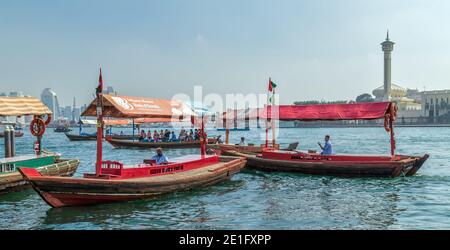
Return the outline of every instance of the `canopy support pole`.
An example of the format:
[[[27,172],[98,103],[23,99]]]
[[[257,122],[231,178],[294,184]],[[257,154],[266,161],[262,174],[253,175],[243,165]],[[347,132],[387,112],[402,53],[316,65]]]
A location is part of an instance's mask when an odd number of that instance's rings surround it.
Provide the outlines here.
[[[395,156],[395,152],[396,146],[394,130],[393,120],[391,116],[391,119],[389,119],[390,135],[391,157],[394,158]]]
[[[99,176],[101,175],[102,161],[102,151],[103,131],[103,127],[102,102],[101,100],[102,96],[101,93],[97,99],[97,152],[96,171],[96,175]]]
[[[204,117],[202,116],[201,128],[200,143],[201,155],[203,158],[206,154],[206,144],[207,136],[205,132],[204,121]]]
[[[225,135],[226,136],[225,139],[225,143],[228,144],[229,144],[229,138],[230,132],[229,128],[226,128]]]
[[[136,119],[132,118],[132,140],[134,143],[135,139],[135,120]]]

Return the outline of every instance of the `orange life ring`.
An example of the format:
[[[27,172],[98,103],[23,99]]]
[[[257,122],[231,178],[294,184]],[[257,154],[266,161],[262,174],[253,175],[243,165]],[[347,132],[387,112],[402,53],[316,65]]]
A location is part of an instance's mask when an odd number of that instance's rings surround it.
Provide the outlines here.
[[[33,135],[38,137],[43,135],[45,131],[45,122],[40,118],[34,118],[30,124],[30,130],[32,134]]]

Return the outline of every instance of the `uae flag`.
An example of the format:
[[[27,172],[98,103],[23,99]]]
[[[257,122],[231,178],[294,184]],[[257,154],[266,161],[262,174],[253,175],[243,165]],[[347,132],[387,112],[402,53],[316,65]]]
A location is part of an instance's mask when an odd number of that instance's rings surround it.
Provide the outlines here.
[[[270,92],[272,92],[274,88],[278,87],[277,86],[276,82],[275,84],[271,79],[269,79],[268,90]]]
[[[97,86],[96,93],[96,94],[98,98],[99,94],[103,92],[103,84],[102,75],[102,71],[100,67],[99,83],[98,88]]]

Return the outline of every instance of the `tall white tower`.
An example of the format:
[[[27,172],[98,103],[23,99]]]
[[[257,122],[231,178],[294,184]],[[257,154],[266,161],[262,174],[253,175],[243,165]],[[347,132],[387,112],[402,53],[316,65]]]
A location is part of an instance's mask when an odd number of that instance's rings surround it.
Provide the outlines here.
[[[384,101],[390,101],[391,93],[391,53],[393,49],[395,43],[389,40],[389,31],[387,31],[387,35],[386,39],[382,44],[381,42],[382,48],[383,53],[384,51]]]

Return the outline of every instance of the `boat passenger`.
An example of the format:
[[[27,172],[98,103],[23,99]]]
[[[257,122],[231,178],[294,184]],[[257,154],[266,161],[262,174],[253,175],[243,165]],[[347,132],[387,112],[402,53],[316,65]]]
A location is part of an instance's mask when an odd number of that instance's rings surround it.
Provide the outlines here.
[[[318,144],[319,146],[322,150],[321,155],[332,155],[333,153],[332,146],[330,140],[330,135],[326,135],[325,138],[325,143],[323,147],[319,141]]]
[[[124,135],[123,131],[120,131],[120,135]]]
[[[245,137],[241,137],[241,142],[240,140],[239,146],[246,146]]]
[[[169,162],[168,158],[163,154],[162,148],[157,148],[156,151],[157,154],[152,157],[152,161],[153,160],[155,161],[157,165],[166,164],[170,163]]]
[[[172,131],[170,141],[173,142],[177,142],[178,141],[174,131]]]
[[[145,140],[146,136],[145,131],[143,130],[141,130],[140,135],[138,140],[141,142]]]
[[[162,141],[164,141],[164,130],[160,130],[159,136],[159,140]]]
[[[159,140],[159,135],[157,131],[158,130],[154,130],[153,137],[154,142],[158,142]]]
[[[147,134],[147,138],[148,142],[153,142],[151,130],[148,130]]]
[[[170,141],[171,137],[171,133],[167,128],[164,133],[164,140],[166,141]]]
[[[198,129],[195,129],[194,136],[194,140],[199,140],[199,134]]]
[[[216,139],[216,143],[219,144],[223,144],[223,142],[221,138],[221,135],[218,135]]]

